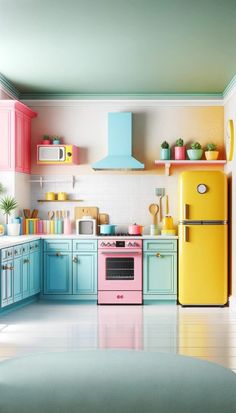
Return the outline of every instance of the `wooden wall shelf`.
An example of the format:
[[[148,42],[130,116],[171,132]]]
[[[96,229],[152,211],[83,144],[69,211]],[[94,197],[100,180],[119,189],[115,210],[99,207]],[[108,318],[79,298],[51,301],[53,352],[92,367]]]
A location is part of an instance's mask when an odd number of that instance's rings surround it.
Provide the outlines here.
[[[82,202],[82,200],[68,199],[66,200],[38,200],[36,201],[40,203],[51,202],[65,202],[63,203],[68,202],[66,203],[75,202]]]
[[[209,166],[214,165],[222,165],[226,164],[227,161],[225,160],[217,160],[213,161],[201,160],[192,161],[194,160],[155,160],[154,163],[158,166],[164,166],[165,168],[165,173],[168,177],[170,174],[170,170],[171,166],[175,166],[182,165],[186,166],[193,165],[205,165]]]

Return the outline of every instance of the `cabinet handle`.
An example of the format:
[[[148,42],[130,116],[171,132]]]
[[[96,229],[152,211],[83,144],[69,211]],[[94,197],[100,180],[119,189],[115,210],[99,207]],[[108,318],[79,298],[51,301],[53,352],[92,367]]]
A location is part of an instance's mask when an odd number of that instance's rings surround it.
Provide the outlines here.
[[[56,252],[56,256],[59,257],[61,256],[61,252]]]
[[[77,257],[73,257],[72,261],[75,263],[78,263],[78,258]]]
[[[185,242],[189,242],[189,227],[188,226],[184,226],[184,240]]]
[[[23,263],[25,264],[30,262],[29,259],[24,259]]]
[[[188,204],[184,204],[184,219],[189,219],[189,205]]]
[[[161,255],[158,251],[156,254],[157,259],[158,258],[162,256]]]
[[[2,268],[2,270],[12,270],[15,268],[12,266],[8,267],[7,265],[3,265]]]

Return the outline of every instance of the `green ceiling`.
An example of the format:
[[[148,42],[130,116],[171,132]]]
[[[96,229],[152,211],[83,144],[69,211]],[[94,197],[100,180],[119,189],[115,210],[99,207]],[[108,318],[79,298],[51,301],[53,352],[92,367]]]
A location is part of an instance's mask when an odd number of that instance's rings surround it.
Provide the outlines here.
[[[236,73],[236,0],[47,0],[0,0],[0,71],[21,93],[21,97],[27,97],[51,94],[101,94],[105,95],[124,94],[130,95],[181,94],[201,94],[222,93]]]

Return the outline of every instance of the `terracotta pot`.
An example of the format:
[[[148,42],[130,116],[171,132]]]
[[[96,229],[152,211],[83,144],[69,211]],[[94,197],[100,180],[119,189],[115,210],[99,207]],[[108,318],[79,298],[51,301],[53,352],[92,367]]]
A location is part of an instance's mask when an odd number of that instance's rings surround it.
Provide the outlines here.
[[[205,151],[205,156],[207,160],[216,160],[218,159],[219,151]]]
[[[180,146],[175,146],[174,149],[175,160],[185,160],[186,158],[186,146],[178,147]]]

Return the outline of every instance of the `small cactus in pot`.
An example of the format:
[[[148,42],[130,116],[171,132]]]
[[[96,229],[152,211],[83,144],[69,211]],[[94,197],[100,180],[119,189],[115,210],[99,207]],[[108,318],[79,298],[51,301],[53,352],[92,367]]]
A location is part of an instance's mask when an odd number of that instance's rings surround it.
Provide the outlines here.
[[[160,158],[162,160],[170,160],[170,150],[169,143],[167,141],[163,141],[161,145]]]
[[[185,160],[186,158],[186,147],[182,138],[180,138],[176,140],[176,143],[174,149],[175,160]]]
[[[188,156],[190,160],[200,160],[202,156],[203,152],[203,148],[202,150],[201,145],[199,142],[195,142],[191,144],[191,149],[188,149],[187,152]]]
[[[210,143],[206,145],[206,147],[205,156],[207,160],[216,160],[218,159],[219,151],[217,151],[217,145],[213,143]]]

